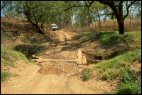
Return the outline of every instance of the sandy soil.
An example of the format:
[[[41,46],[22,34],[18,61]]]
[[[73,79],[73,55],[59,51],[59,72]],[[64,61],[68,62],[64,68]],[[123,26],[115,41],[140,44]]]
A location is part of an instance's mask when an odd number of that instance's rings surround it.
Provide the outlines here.
[[[2,89],[1,87],[2,93],[3,94],[23,94],[21,93],[30,94],[38,94],[55,93],[59,94],[70,93],[94,93],[94,91],[86,87],[79,77],[79,72],[76,66],[77,65],[65,63],[64,64],[58,63],[60,64],[55,63],[51,64],[48,64],[43,67],[40,68],[38,65],[32,64],[27,64],[23,63],[16,65],[19,67],[11,68],[11,72],[12,72],[17,75],[15,76],[10,78],[9,80],[2,83]]]
[[[85,57],[82,53],[81,49],[75,50],[63,50],[62,48],[66,47],[66,45],[63,45],[59,46],[55,46],[50,49],[46,51],[42,55],[38,56],[41,58],[34,60],[36,62],[32,64],[27,64],[20,61],[17,61],[15,67],[9,68],[9,70],[13,76],[10,77],[10,79],[2,83],[2,85],[1,90],[2,94],[90,94],[97,94],[111,91],[115,89],[116,85],[113,85],[113,82],[101,81],[94,78],[86,82],[82,81],[80,77],[81,70],[77,64],[80,63],[80,65],[83,64],[79,62],[84,62],[85,58]],[[67,33],[60,30],[58,31],[54,31],[54,33],[58,35],[58,37],[57,35],[59,41],[64,41],[71,38],[71,35]],[[84,67],[82,68],[84,68],[88,65],[84,65]],[[75,61],[73,60],[77,60],[77,62]]]

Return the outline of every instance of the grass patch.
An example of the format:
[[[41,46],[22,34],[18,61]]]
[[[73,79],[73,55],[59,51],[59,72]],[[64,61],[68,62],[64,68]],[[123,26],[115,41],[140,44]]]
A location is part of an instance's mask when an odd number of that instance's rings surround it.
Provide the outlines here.
[[[120,83],[116,92],[118,94],[140,94],[141,92],[141,80],[140,82],[141,78],[140,79],[139,75],[135,74],[137,73],[133,71],[128,69],[129,70],[127,70],[123,73],[123,77],[121,82]]]
[[[9,73],[7,72],[3,72],[2,70],[1,75],[1,80],[2,82],[6,80],[9,76]]]
[[[103,32],[89,31],[91,32],[87,32],[80,35],[79,35],[78,39],[80,36],[80,39],[82,42],[87,41],[97,41],[101,44],[107,46],[119,44],[129,45],[130,46],[135,44],[136,46],[134,47],[139,47],[140,49],[141,37],[141,32],[127,32],[123,35],[119,35],[118,31],[114,32]]]
[[[122,77],[121,76],[123,72],[122,71],[129,67],[131,64],[132,63],[135,61],[140,60],[141,56],[141,51],[140,49],[136,49],[133,51],[128,51],[120,55],[115,57],[115,58],[108,60],[103,61],[99,63],[94,66],[94,70],[98,70],[102,75],[102,79],[106,79],[104,80],[110,79],[114,79],[118,77]]]
[[[15,51],[6,47],[2,45],[1,46],[1,66],[2,66],[1,70],[2,68],[1,73],[1,80],[2,82],[6,80],[7,80],[10,75],[10,73],[6,70],[3,69],[3,67],[6,67],[7,69],[7,66],[12,66],[16,65],[15,62],[19,60],[23,60],[24,62],[29,63],[29,61],[24,54],[20,53],[22,52]]]
[[[21,52],[27,56],[25,57],[31,58],[32,56],[33,55],[38,54],[46,50],[47,48],[43,45],[34,45],[24,44],[20,44],[22,45],[17,45],[14,49],[17,51]]]
[[[141,80],[140,75],[141,77],[140,73],[137,72],[132,70],[130,67],[132,63],[133,64],[136,61],[140,63],[141,55],[141,49],[136,49],[132,51],[128,51],[109,60],[106,60],[94,65],[93,69],[99,73],[101,74],[99,75],[102,80],[112,80],[117,79],[121,80],[116,91],[114,92],[117,94],[140,94],[141,92]]]
[[[94,56],[99,56],[103,58],[104,59],[109,59],[114,57],[121,53],[125,52],[126,51],[130,51],[135,49],[138,48],[140,49],[141,47],[141,32],[127,32],[123,35],[119,35],[119,33],[117,32],[100,32],[90,31],[92,32],[87,32],[80,35],[79,35],[78,39],[82,41],[82,43],[87,41],[91,41],[97,43],[97,46],[95,48]],[[94,60],[96,60],[95,57]],[[103,48],[103,52],[102,50]]]
[[[1,63],[5,65],[12,65],[10,66],[14,65],[14,62],[18,60],[23,60],[27,62],[28,62],[28,60],[25,55],[17,51],[12,50],[7,48],[2,45],[1,48]]]
[[[83,81],[86,81],[90,79],[92,74],[90,69],[86,68],[84,68],[81,73],[81,77]]]

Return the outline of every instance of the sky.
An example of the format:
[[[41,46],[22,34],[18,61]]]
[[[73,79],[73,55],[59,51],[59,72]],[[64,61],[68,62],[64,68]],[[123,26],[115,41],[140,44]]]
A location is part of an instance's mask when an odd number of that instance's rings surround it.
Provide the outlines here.
[[[4,15],[2,11],[1,12],[1,17],[4,17]]]

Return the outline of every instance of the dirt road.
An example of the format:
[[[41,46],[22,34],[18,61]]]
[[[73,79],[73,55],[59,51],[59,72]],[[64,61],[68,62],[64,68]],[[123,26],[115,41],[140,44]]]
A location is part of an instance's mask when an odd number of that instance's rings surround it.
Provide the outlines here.
[[[39,59],[35,60],[36,62],[32,64],[27,64],[21,61],[17,61],[16,66],[11,68],[10,67],[9,72],[11,72],[12,77],[10,77],[10,79],[2,83],[2,85],[1,90],[2,94],[87,94],[91,93],[94,94],[103,93],[107,91],[111,91],[111,90],[115,89],[115,86],[112,86],[112,83],[104,82],[97,80],[91,80],[87,82],[82,81],[80,77],[81,75],[80,76],[81,69],[79,69],[77,64],[79,63],[81,64],[86,61],[82,61],[80,60],[85,60],[82,53],[80,49],[77,50],[65,49],[66,50],[62,49],[69,46],[63,45],[58,45],[57,47],[53,46],[46,51],[46,52],[39,56]],[[67,36],[67,38],[71,38],[69,37]]]
[[[50,33],[51,39],[52,37],[54,41],[55,40],[62,42],[67,40],[71,40],[71,37],[75,35],[76,33],[68,31],[66,31],[63,29],[54,31],[48,30],[46,30],[49,35]]]
[[[37,63],[38,64],[30,64],[22,63],[21,61],[17,62],[17,63],[16,67],[10,69],[10,72],[14,74],[15,76],[16,77],[11,77],[10,80],[7,81],[2,84],[2,86],[1,91],[2,89],[2,94],[23,94],[21,93],[30,94],[51,94],[55,93],[58,94],[77,93],[77,94],[82,93],[94,93],[94,91],[86,87],[82,80],[80,78],[80,74],[79,69],[78,69],[76,64],[70,63],[65,62],[67,61],[55,63],[57,62],[44,61],[44,64],[40,63],[42,61],[38,60]]]

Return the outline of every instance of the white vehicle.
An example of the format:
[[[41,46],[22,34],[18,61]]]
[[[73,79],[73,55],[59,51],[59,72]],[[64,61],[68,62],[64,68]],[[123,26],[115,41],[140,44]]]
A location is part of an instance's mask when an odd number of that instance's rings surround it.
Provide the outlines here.
[[[51,24],[50,26],[50,30],[51,28],[54,32],[55,31],[59,29],[57,25],[55,24]]]

